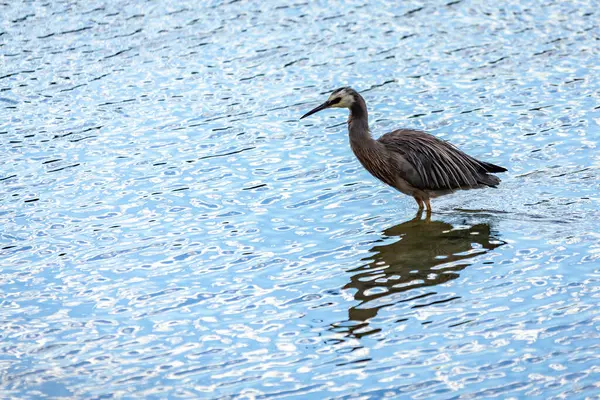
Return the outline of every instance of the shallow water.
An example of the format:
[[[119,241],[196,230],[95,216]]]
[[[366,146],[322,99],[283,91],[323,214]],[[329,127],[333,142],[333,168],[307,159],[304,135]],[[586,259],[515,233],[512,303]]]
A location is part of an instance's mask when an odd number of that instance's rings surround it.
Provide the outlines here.
[[[153,2],[5,2],[0,5],[0,218],[0,305],[0,398],[436,398],[581,398],[599,395],[600,185],[600,81],[598,10],[594,2],[512,1],[496,4],[481,1],[379,2],[200,2],[164,0]],[[348,148],[344,110],[329,110],[298,122],[298,117],[324,100],[329,90],[348,84],[362,92],[369,106],[371,126],[375,136],[400,126],[429,130],[475,156],[509,168],[499,189],[464,192],[435,200],[432,220],[418,219],[415,202],[378,183],[363,170]]]

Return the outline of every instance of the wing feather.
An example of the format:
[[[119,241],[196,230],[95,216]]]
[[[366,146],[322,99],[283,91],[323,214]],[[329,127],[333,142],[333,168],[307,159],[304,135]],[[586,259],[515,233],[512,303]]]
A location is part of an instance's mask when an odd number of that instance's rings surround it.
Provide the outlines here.
[[[423,131],[402,129],[388,133],[378,139],[388,150],[401,156],[412,165],[420,179],[410,179],[410,176],[406,176],[408,183],[422,190],[438,190],[474,188],[482,185],[495,186],[497,178],[488,176],[488,172],[501,172],[506,170],[501,167],[480,161],[466,154],[451,144]]]

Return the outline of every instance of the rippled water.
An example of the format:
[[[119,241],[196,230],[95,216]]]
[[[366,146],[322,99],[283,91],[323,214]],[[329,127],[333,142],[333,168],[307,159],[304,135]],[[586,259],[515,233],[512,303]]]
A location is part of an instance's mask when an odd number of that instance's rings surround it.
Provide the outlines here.
[[[418,399],[523,398],[583,398],[599,395],[600,187],[600,35],[598,7],[593,1],[483,1],[335,2],[100,1],[0,2],[0,258],[0,398],[411,398]],[[415,203],[371,178],[348,149],[344,111],[325,111],[304,121],[297,118],[324,100],[330,89],[350,84],[366,97],[375,136],[401,126],[430,130],[473,155],[509,168],[499,189],[465,192],[435,200],[432,219],[415,215]]]

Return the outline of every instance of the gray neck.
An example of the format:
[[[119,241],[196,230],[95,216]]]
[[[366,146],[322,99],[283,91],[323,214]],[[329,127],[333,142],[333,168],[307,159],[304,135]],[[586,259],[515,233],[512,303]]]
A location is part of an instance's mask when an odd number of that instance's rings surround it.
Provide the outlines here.
[[[350,108],[350,115],[348,121],[348,127],[351,144],[364,146],[373,142],[369,129],[368,122],[368,114],[365,101],[359,94],[356,94],[355,101]]]

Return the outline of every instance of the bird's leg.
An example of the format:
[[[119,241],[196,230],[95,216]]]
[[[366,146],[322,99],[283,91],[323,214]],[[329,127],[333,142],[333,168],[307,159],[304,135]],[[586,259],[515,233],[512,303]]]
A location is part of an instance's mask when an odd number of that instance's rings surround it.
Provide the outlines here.
[[[419,198],[416,197],[414,198],[418,205],[419,209],[419,211],[422,211],[424,207],[424,205],[423,200],[422,200]]]
[[[424,223],[427,223],[425,224],[431,223],[431,212],[432,211],[428,210],[426,212],[425,218],[423,219]]]
[[[418,210],[416,216],[412,219],[415,221],[420,221],[422,218],[423,210],[422,208],[418,208],[420,209]]]
[[[431,209],[430,199],[426,199],[425,202],[427,208],[426,211],[426,215],[425,222],[430,222],[431,214],[432,210]]]

